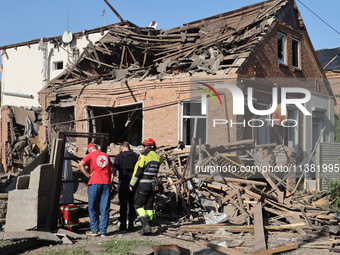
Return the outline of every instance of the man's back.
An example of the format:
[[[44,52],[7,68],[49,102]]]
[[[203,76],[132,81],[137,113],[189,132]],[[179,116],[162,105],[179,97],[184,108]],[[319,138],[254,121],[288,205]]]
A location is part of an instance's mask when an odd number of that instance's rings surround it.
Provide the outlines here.
[[[86,155],[83,160],[85,163],[90,169],[91,178],[90,179],[88,185],[95,184],[110,184],[111,182],[111,166],[112,164],[109,157],[106,153],[99,151],[101,150],[96,150]]]
[[[119,179],[121,180],[125,180],[130,181],[130,180],[132,176],[135,165],[138,159],[138,154],[134,152],[131,150],[127,151],[124,151],[116,156],[115,162],[114,163],[114,167],[116,167],[119,171]]]

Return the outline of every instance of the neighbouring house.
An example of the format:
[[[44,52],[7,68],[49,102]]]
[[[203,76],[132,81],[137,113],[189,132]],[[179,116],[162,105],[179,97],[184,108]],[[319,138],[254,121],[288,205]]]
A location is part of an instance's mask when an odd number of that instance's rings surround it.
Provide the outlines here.
[[[126,140],[135,145],[139,144],[143,137],[151,137],[160,145],[173,145],[180,141],[189,146],[193,137],[200,138],[201,143],[217,146],[251,138],[259,145],[273,143],[292,148],[300,155],[298,161],[308,156],[317,144],[321,130],[325,130],[321,138],[322,142],[332,142],[334,138],[334,113],[335,97],[314,50],[301,16],[294,0],[269,0],[165,30],[148,27],[140,27],[127,21],[111,25],[108,32],[100,39],[94,43],[90,43],[73,64],[67,66],[60,74],[50,81],[39,91],[39,102],[43,110],[43,122],[45,127],[50,126],[57,131],[109,133],[110,143],[118,144]],[[287,105],[287,114],[277,118],[281,121],[267,122],[278,113],[256,114],[250,107],[263,111],[276,106],[272,96],[277,92],[279,105],[284,89],[293,87],[306,89],[312,97],[302,105],[311,115],[305,115],[293,101]],[[234,85],[244,96],[244,115],[236,115],[231,90],[220,88],[224,84]],[[78,156],[84,156],[87,141],[77,139],[74,141],[79,149]],[[303,98],[303,94],[296,91],[286,96],[291,100]],[[215,119],[225,120],[226,125],[213,126]],[[212,95],[205,97],[205,92]]]
[[[38,92],[51,80],[64,71],[67,67],[72,65],[83,51],[89,44],[97,41],[105,35],[110,27],[105,26],[72,34],[70,31],[65,31],[64,35],[54,37],[37,39],[10,45],[0,46],[2,59],[1,92],[1,106],[6,105],[32,107],[36,107],[40,106],[38,99]]]
[[[339,48],[317,50],[316,52],[319,59],[322,67],[328,79],[336,98],[340,97],[340,47],[337,47]],[[340,111],[340,105],[336,105],[335,108],[335,112],[339,117]]]

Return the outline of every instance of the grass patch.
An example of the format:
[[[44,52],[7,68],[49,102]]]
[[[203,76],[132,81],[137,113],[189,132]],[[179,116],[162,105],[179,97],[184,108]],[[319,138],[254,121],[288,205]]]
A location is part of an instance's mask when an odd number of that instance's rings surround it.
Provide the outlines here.
[[[39,253],[39,255],[85,255],[90,254],[86,251],[85,250],[85,246],[80,246],[82,247],[77,247],[70,249],[56,250],[52,248],[51,250],[42,252],[43,253]]]
[[[129,241],[123,240],[113,240],[115,239],[108,241],[97,246],[99,246],[104,247],[108,249],[103,253],[98,253],[98,255],[109,255],[107,254],[123,255],[127,254],[127,252],[139,247],[139,246],[143,246],[152,247],[153,245],[157,245],[159,243],[146,241],[138,240]],[[41,255],[86,255],[90,254],[85,250],[86,246],[80,246],[82,247],[78,247],[67,249],[59,250],[53,249],[53,248],[48,251],[45,251],[41,253],[38,254]]]
[[[152,247],[153,245],[157,245],[159,243],[146,241],[138,240],[129,241],[121,240],[111,240],[109,241],[104,243],[100,246],[105,247],[109,249],[103,254],[115,254],[119,255],[122,254],[126,254],[128,250],[129,251],[133,250],[139,247],[139,246],[143,246]]]

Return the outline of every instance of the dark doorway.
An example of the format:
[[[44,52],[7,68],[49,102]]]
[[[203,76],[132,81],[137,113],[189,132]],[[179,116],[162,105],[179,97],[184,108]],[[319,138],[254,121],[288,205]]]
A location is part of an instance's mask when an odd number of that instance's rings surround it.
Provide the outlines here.
[[[117,144],[127,141],[132,145],[136,146],[140,144],[142,139],[142,119],[143,121],[142,112],[142,103],[138,103],[130,105],[118,107],[100,107],[92,106],[88,107],[88,112],[90,117],[89,128],[89,132],[98,133],[109,133],[109,142]]]

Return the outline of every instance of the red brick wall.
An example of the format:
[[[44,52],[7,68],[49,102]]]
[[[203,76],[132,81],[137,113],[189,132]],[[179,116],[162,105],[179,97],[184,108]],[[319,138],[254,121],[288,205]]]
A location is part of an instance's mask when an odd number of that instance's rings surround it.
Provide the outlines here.
[[[243,67],[239,72],[240,77],[277,78],[322,78],[320,70],[312,54],[313,49],[309,48],[307,41],[302,31],[298,31],[282,22],[278,21],[270,30],[262,42],[257,47],[253,53],[252,53]],[[286,35],[286,57],[287,55],[286,65],[280,64],[278,61],[278,54],[277,37],[278,31]],[[300,68],[293,67],[292,62],[292,38],[300,40]],[[317,88],[314,83],[301,85],[305,88],[311,91],[326,95],[329,95],[325,87]],[[288,81],[287,86],[292,86]],[[298,87],[301,87],[300,83]]]
[[[145,138],[149,137],[154,139],[157,145],[176,145],[178,142],[178,119],[179,105],[178,103],[165,107],[157,107],[157,105],[175,102],[178,98],[175,88],[166,88],[164,89],[159,89],[149,90],[146,95],[146,98],[144,104],[144,108],[147,109],[155,106],[158,108],[144,111],[143,113],[144,129],[144,136]]]

